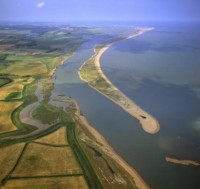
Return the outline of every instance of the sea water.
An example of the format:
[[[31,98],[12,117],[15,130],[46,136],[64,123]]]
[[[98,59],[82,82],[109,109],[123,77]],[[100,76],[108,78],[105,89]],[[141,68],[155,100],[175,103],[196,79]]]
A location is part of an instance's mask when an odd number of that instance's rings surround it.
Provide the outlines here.
[[[91,88],[79,79],[77,73],[79,68],[87,59],[93,55],[93,51],[94,45],[106,39],[100,38],[94,38],[89,42],[84,43],[80,49],[68,60],[55,71],[55,92],[58,94],[64,94],[72,97],[76,99],[80,105],[81,111],[88,120],[92,126],[96,128],[107,140],[119,155],[123,157],[129,164],[135,168],[151,188],[156,189],[200,189],[200,168],[169,163],[165,161],[165,156],[176,158],[200,161],[200,127],[199,123],[200,115],[200,97],[199,93],[200,69],[200,57],[199,52],[200,48],[199,31],[198,27],[180,25],[181,27],[175,26],[169,27],[159,26],[152,31],[137,37],[116,43],[107,51],[102,56],[101,63],[103,71],[112,82],[129,97],[148,112],[157,118],[161,125],[161,129],[159,133],[152,135],[144,132],[137,120],[125,112],[115,104]]]

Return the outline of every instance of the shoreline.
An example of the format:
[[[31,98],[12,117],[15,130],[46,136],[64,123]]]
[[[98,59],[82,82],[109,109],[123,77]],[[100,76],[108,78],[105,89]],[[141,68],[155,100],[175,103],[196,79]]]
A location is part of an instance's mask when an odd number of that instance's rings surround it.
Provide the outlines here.
[[[97,142],[101,144],[105,149],[103,150],[106,155],[107,155],[129,175],[131,175],[130,176],[135,184],[139,189],[150,189],[150,188],[147,183],[146,183],[135,169],[131,166],[121,157],[117,154],[113,148],[109,144],[106,140],[95,128],[90,125],[86,118],[82,115],[81,114],[80,107],[77,101],[75,100],[73,100],[75,104],[76,108],[75,116],[76,114],[76,116],[89,132],[93,136],[96,138]],[[51,76],[52,77],[55,72],[57,68],[58,67],[56,67]],[[64,59],[60,65],[63,65],[65,61]],[[74,53],[67,58],[68,59],[75,54]],[[107,78],[106,75],[105,77]],[[79,72],[78,73],[79,75]]]
[[[125,111],[135,118],[139,121],[144,131],[148,133],[153,134],[157,133],[160,129],[160,125],[156,119],[152,115],[148,113],[139,106],[116,87],[107,77],[103,72],[101,68],[100,60],[103,53],[111,47],[111,46],[119,41],[129,39],[140,35],[148,31],[150,31],[154,29],[152,28],[136,28],[139,29],[138,33],[133,34],[129,36],[116,41],[110,43],[99,49],[98,53],[96,48],[94,48],[94,50],[95,54],[89,59],[90,61],[93,57],[94,59],[94,64],[98,72],[105,81],[111,86],[111,90],[107,89],[112,92],[114,94],[118,96],[119,96],[119,100],[116,100],[104,92],[100,91],[99,89],[95,87],[90,84],[91,81],[87,81],[89,80],[83,78],[80,72],[81,72],[82,67],[89,61],[84,62],[84,63],[80,68],[78,74],[81,80],[87,83],[90,87],[94,89],[118,105]]]
[[[61,59],[62,59],[60,64],[59,64],[49,72],[48,76],[51,78],[54,74],[58,66],[62,66],[64,63],[66,61],[74,55],[74,53],[71,54],[62,56],[61,55]]]
[[[135,184],[139,189],[150,189],[150,188],[147,184],[142,178],[136,170],[126,162],[123,158],[118,155],[115,151],[109,144],[103,136],[93,127],[92,127],[84,116],[80,114],[80,108],[77,102],[74,100],[76,107],[76,111],[75,115],[77,116],[79,120],[86,128],[89,132],[91,134],[95,137],[98,143],[100,143],[101,149],[106,155],[107,155],[117,164],[131,177]]]

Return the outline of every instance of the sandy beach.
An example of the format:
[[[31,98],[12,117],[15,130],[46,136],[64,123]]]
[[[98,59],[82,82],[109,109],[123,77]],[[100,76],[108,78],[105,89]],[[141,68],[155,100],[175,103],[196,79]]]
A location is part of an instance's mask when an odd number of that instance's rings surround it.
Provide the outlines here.
[[[179,164],[187,166],[200,166],[200,162],[198,162],[191,160],[184,160],[178,159],[167,157],[164,159],[168,162],[172,163]]]
[[[134,169],[124,160],[120,157],[108,143],[104,137],[93,127],[89,124],[85,117],[80,114],[80,109],[79,105],[75,101],[77,112],[76,110],[76,115],[78,118],[78,119],[87,129],[95,138],[96,140],[100,145],[97,146],[117,164],[126,172],[129,174],[133,181],[139,189],[150,189],[150,188],[145,182],[135,169]]]
[[[96,90],[112,101],[118,105],[128,113],[137,119],[138,119],[144,131],[148,133],[153,134],[157,133],[160,129],[160,126],[158,122],[155,118],[140,107],[123,93],[109,80],[103,72],[101,68],[100,60],[103,53],[107,50],[114,44],[118,42],[119,40],[116,41],[106,45],[100,49],[94,49],[95,53],[92,58],[94,58],[94,63],[96,68],[101,76],[111,87],[108,89],[109,93],[103,92],[98,89],[90,84],[91,81],[87,81],[89,80],[83,78],[81,74],[81,67],[79,72],[79,76],[83,81],[87,82],[89,86]],[[120,40],[124,40],[132,38],[142,34],[145,32],[152,30],[154,28],[137,28],[138,32],[131,35]],[[114,99],[113,96],[117,96],[119,100]],[[82,66],[86,63],[88,62],[85,62]]]

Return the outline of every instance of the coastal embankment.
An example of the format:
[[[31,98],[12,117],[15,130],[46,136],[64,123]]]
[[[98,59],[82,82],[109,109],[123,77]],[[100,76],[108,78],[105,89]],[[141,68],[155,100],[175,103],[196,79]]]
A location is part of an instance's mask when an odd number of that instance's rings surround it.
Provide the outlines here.
[[[127,173],[129,178],[133,181],[130,181],[140,189],[150,189],[150,188],[145,182],[136,170],[129,165],[125,160],[120,157],[108,143],[104,137],[93,127],[89,124],[87,120],[80,112],[80,108],[77,102],[75,100],[76,108],[76,116],[83,126],[88,130],[91,135],[93,135],[96,141],[88,139],[83,138],[79,137],[83,140],[90,140],[88,141],[91,145],[93,142],[97,149],[99,149],[109,157],[112,161],[123,169],[123,172]]]

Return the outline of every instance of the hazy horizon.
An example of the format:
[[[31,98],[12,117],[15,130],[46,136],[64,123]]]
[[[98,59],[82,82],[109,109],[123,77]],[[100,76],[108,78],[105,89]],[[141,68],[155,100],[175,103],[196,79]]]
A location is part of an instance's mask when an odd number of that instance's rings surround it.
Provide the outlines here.
[[[78,0],[58,0],[60,1],[52,0],[14,0],[0,0],[0,21],[11,22],[49,22],[90,21],[122,21],[120,22],[127,21],[182,21],[180,22],[186,21],[190,22],[191,21],[200,22],[200,2],[197,0],[185,1],[187,0],[171,0],[167,1],[151,0],[126,0],[122,1],[106,0],[99,1],[91,0],[86,0],[82,1]]]

